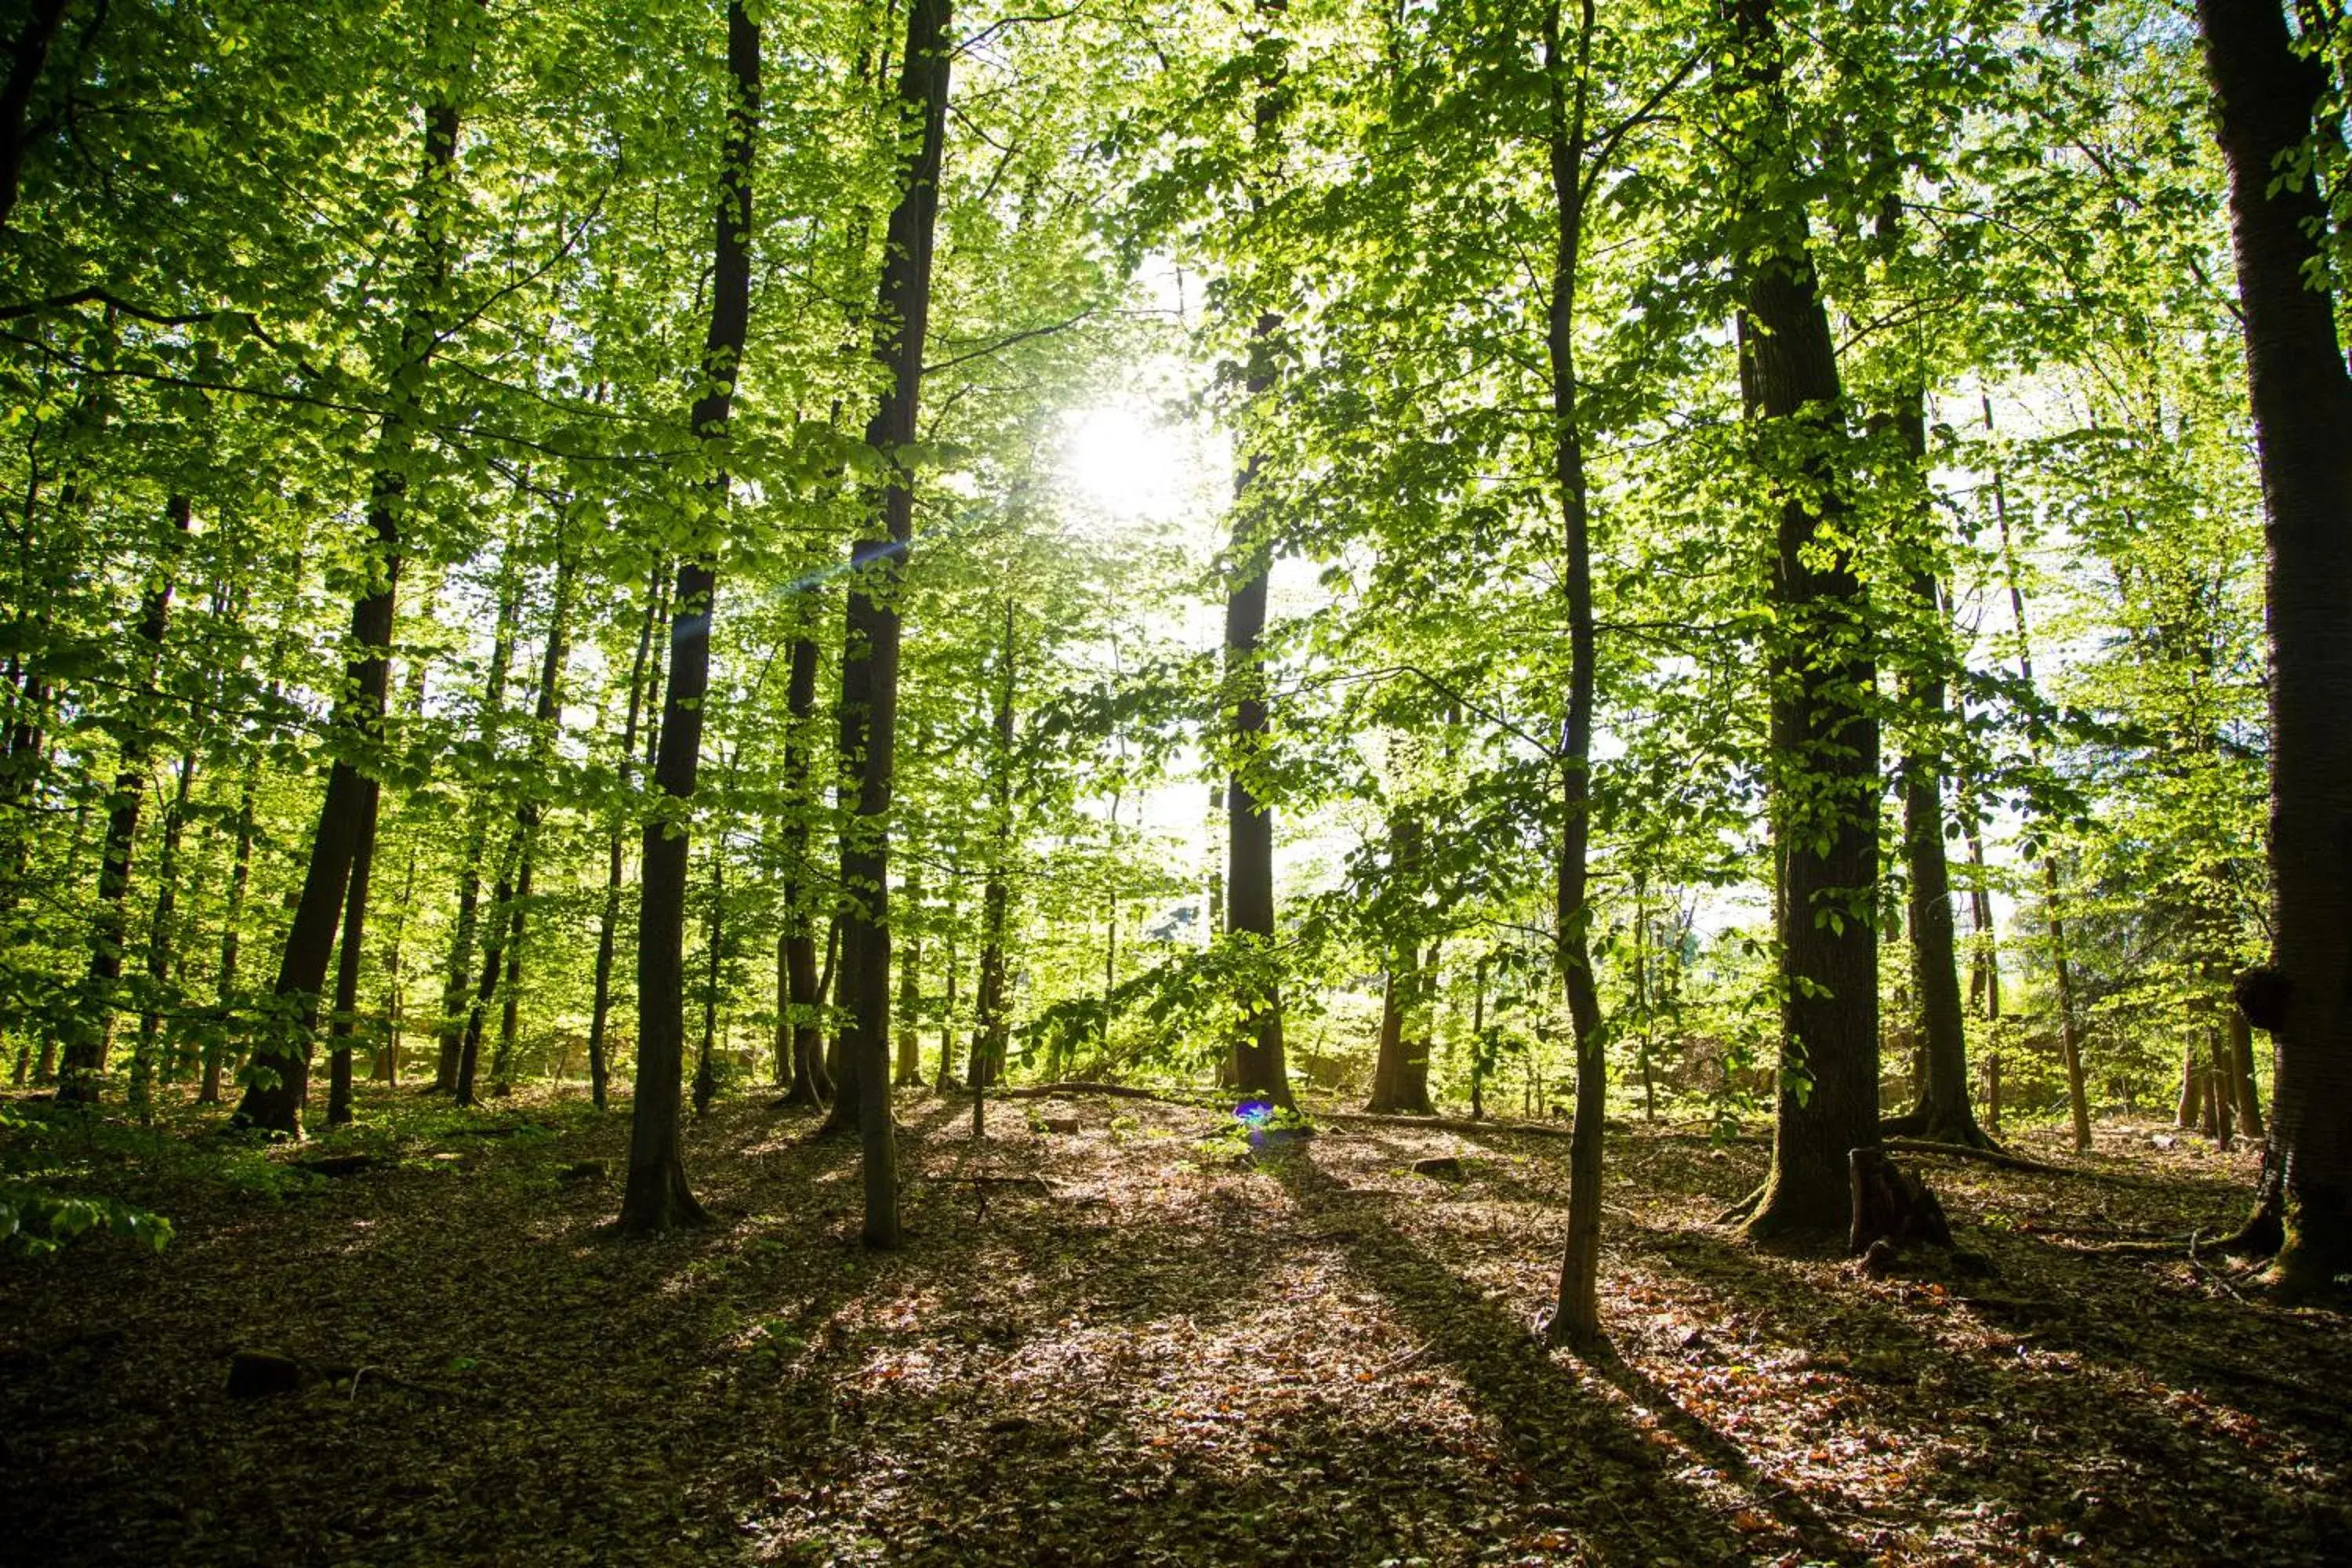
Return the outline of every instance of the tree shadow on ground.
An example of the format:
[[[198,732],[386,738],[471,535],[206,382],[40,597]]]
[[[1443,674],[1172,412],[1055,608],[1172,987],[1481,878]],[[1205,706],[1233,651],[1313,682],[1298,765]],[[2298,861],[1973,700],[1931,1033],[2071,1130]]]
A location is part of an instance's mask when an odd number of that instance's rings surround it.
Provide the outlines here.
[[[1594,1561],[1636,1563],[1670,1555],[1696,1562],[1738,1561],[1756,1555],[1762,1543],[1721,1516],[1732,1501],[1668,1470],[1659,1446],[1644,1439],[1619,1407],[1577,1382],[1572,1363],[1561,1365],[1532,1341],[1528,1323],[1484,1300],[1393,1226],[1382,1199],[1350,1191],[1301,1153],[1273,1167],[1305,1215],[1332,1226],[1352,1268],[1380,1290],[1505,1430],[1531,1478],[1567,1514],[1566,1528]],[[1634,1374],[1612,1351],[1580,1363],[1663,1416],[1668,1431],[1728,1486],[1745,1508],[1773,1521],[1812,1559],[1855,1561],[1856,1552],[1809,1500],[1769,1485],[1735,1447],[1680,1411],[1672,1396]]]

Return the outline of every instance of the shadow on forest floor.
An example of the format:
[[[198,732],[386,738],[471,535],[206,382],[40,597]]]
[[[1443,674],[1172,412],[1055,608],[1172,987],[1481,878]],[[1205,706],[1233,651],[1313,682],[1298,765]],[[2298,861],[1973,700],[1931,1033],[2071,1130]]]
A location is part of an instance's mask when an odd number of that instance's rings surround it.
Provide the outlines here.
[[[308,1150],[215,1153],[193,1111],[91,1177],[173,1215],[181,1234],[161,1258],[103,1243],[0,1267],[0,1489],[14,1559],[48,1563],[1627,1563],[2329,1561],[2343,1531],[2347,1434],[2321,1393],[2352,1380],[2342,1319],[2234,1300],[2227,1279],[2187,1259],[2087,1256],[2064,1235],[2209,1224],[2236,1202],[2229,1162],[2105,1161],[2152,1184],[1937,1169],[1936,1184],[1997,1279],[1858,1278],[1839,1260],[1759,1253],[1701,1221],[1755,1179],[1762,1152],[1634,1132],[1612,1135],[1602,1279],[1610,1348],[1588,1360],[1539,1349],[1526,1326],[1553,1288],[1567,1143],[1512,1131],[1358,1122],[1245,1158],[1238,1129],[1202,1110],[1131,1101],[993,1105],[986,1140],[968,1139],[969,1100],[919,1096],[902,1107],[908,1246],[889,1256],[863,1250],[856,1141],[811,1138],[813,1115],[726,1104],[688,1128],[689,1173],[719,1224],[645,1241],[609,1233],[619,1182],[565,1177],[580,1161],[623,1162],[627,1120],[541,1097],[469,1117],[375,1089],[347,1144],[383,1155],[362,1174],[328,1182],[289,1169]],[[268,1400],[228,1401],[226,1360],[239,1347],[375,1370]],[[1460,1182],[1412,1173],[1432,1153],[1462,1158]]]

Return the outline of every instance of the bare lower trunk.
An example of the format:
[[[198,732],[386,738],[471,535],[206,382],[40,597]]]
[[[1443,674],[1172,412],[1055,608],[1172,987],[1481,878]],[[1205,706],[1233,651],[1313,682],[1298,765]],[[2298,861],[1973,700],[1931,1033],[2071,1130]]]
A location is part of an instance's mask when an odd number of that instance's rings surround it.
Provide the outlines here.
[[[702,1222],[707,1216],[689,1188],[683,1166],[679,1119],[683,1059],[683,949],[690,802],[696,788],[710,660],[710,633],[717,608],[715,570],[696,555],[716,555],[719,540],[704,538],[680,560],[674,595],[667,688],[652,782],[656,795],[677,804],[678,820],[652,817],[643,834],[638,957],[638,1035],[628,1174],[618,1226],[625,1232],[649,1233]],[[717,441],[727,435],[736,378],[748,332],[754,139],[760,110],[760,32],[741,0],[730,0],[727,9],[727,58],[731,87],[715,226],[710,319],[699,370],[708,388],[694,405],[689,420],[697,437]],[[720,471],[709,482],[707,496],[722,517],[729,499],[728,477]]]

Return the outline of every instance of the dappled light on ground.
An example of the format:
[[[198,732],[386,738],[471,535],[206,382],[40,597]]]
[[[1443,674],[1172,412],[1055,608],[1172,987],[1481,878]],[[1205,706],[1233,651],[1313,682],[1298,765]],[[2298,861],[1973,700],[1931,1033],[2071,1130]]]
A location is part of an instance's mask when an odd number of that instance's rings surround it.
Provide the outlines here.
[[[566,1177],[581,1160],[623,1161],[626,1125],[573,1104],[520,1103],[489,1119],[506,1136],[394,1136],[370,1105],[382,1166],[271,1194],[184,1180],[144,1194],[182,1226],[163,1257],[94,1245],[0,1274],[7,1505],[24,1561],[241,1563],[1616,1563],[2326,1561],[2342,1537],[2347,1437],[2329,1397],[2352,1371],[2341,1318],[2237,1300],[2231,1280],[2188,1258],[2092,1254],[2102,1235],[2224,1222],[2242,1200],[2243,1157],[2102,1154],[2087,1175],[1937,1168],[1937,1185],[1994,1277],[1863,1279],[1837,1257],[1761,1254],[1703,1221],[1757,1177],[1763,1150],[1673,1130],[1613,1139],[1602,1275],[1610,1348],[1588,1359],[1541,1350],[1528,1330],[1555,1270],[1568,1145],[1557,1135],[1342,1118],[1252,1152],[1219,1109],[1081,1100],[1050,1108],[1073,1135],[1009,1105],[975,1146],[963,1101],[905,1106],[909,1246],[886,1257],[861,1249],[852,1141],[813,1139],[814,1120],[730,1104],[688,1128],[689,1166],[719,1224],[646,1242],[608,1236],[616,1183]],[[221,1392],[229,1352],[259,1346],[383,1374],[236,1404]],[[1416,1173],[1415,1159],[1457,1157],[1459,1181]]]

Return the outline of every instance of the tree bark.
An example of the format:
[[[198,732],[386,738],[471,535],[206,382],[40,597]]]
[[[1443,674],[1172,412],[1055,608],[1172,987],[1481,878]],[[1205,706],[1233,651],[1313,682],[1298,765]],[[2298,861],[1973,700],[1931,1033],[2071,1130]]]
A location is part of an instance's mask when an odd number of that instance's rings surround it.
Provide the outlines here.
[[[1008,867],[1013,828],[1013,783],[1015,712],[1016,650],[1014,608],[1010,597],[1004,604],[1004,622],[994,723],[995,748],[992,760],[992,838],[982,908],[982,947],[976,989],[974,1035],[967,1083],[978,1095],[1003,1077],[1009,1035],[1006,988],[1006,949],[1010,899]],[[981,1125],[981,1111],[975,1108],[975,1127]]]
[[[64,1050],[56,1098],[62,1103],[96,1104],[111,1037],[126,937],[124,912],[142,807],[149,783],[145,733],[153,715],[142,710],[121,747],[120,767],[109,804],[98,881],[99,911],[93,924],[84,996]],[[148,706],[154,704],[173,592],[177,549],[191,527],[191,505],[186,496],[173,496],[167,509],[173,532],[154,578],[143,595],[135,634],[144,649],[139,697]]]
[[[1589,861],[1592,801],[1591,771],[1598,655],[1592,590],[1591,529],[1580,377],[1575,353],[1585,195],[1588,186],[1587,118],[1596,20],[1593,0],[1582,0],[1571,60],[1562,56],[1559,5],[1548,8],[1544,24],[1544,60],[1548,89],[1547,150],[1553,200],[1554,247],[1546,335],[1552,418],[1551,456],[1560,512],[1570,674],[1557,757],[1563,828],[1555,871],[1554,942],[1576,1045],[1575,1116],[1570,1143],[1569,1214],[1550,1331],[1555,1342],[1589,1347],[1601,1338],[1598,1283],[1607,1069],[1605,1028],[1590,954]]]
[[[362,808],[362,836],[354,850],[347,888],[330,1027],[330,1092],[327,1121],[330,1126],[347,1125],[353,1119],[352,1044],[356,1024],[358,984],[364,954],[364,932],[373,861],[377,836],[378,782],[369,778],[364,784],[370,797]]]
[[[700,538],[679,563],[674,596],[669,668],[653,785],[658,809],[646,822],[642,850],[637,1009],[638,1025],[629,1170],[618,1226],[625,1232],[650,1234],[708,1218],[690,1191],[683,1165],[679,1124],[684,1027],[683,951],[690,803],[696,788],[716,601],[716,569],[699,555],[715,553],[717,540]],[[730,0],[727,9],[727,62],[732,88],[721,158],[721,188],[716,204],[710,316],[699,371],[705,387],[689,414],[694,436],[712,443],[725,438],[748,330],[754,142],[761,109],[760,32],[741,0]],[[730,487],[723,469],[707,486],[715,510],[724,512]]]
[[[470,801],[470,824],[465,849],[439,1028],[435,1091],[458,1096],[466,1037],[474,1010],[469,1000],[475,948],[480,934],[482,871],[489,837],[489,808],[487,801]],[[478,735],[483,754],[494,755],[501,728],[520,609],[521,584],[511,540],[500,563],[499,595]]]
[[[69,0],[33,0],[14,42],[5,84],[0,84],[0,232],[5,231],[19,193],[23,166],[29,139],[27,121],[30,101]]]
[[[2278,163],[2310,138],[2326,79],[2317,63],[2296,53],[2278,0],[2199,0],[2219,139],[2228,166],[2251,392],[2265,500],[2271,724],[2272,964],[2285,990],[2273,1037],[2276,1069],[2269,1134],[2283,1206],[2283,1240],[2272,1278],[2287,1293],[2324,1287],[2352,1266],[2352,729],[2342,719],[2352,694],[2352,385],[2340,348],[2322,249],[2329,209],[2314,179],[2280,180]]]
[[[409,419],[398,410],[385,416],[369,496],[366,589],[353,602],[346,667],[331,723],[345,740],[330,769],[303,883],[273,988],[276,1014],[256,1047],[256,1068],[233,1121],[299,1138],[307,1090],[319,996],[343,910],[348,878],[360,842],[373,830],[376,792],[355,758],[378,749],[383,731],[390,647],[403,549],[401,526],[407,477],[398,465],[413,446]],[[431,305],[446,282],[451,247],[442,216],[453,188],[459,123],[458,108],[446,102],[427,108],[417,201],[421,253],[413,305],[401,332],[398,364],[391,380],[403,405],[414,395],[396,390],[425,370],[437,344]]]
[[[1421,931],[1407,918],[1402,929],[1390,933],[1388,973],[1370,1100],[1365,1109],[1374,1114],[1433,1114],[1427,1088],[1428,1042],[1423,1029],[1425,985],[1421,964]],[[1422,826],[1408,809],[1399,807],[1391,815],[1391,861],[1402,909],[1418,910],[1424,859]]]
[[[1783,1036],[1772,1164],[1747,1226],[1759,1239],[1790,1233],[1842,1234],[1851,1226],[1850,1152],[1876,1145],[1878,1044],[1876,942],[1878,731],[1870,706],[1877,678],[1866,591],[1839,535],[1845,479],[1837,452],[1846,440],[1836,355],[1811,258],[1806,213],[1786,195],[1799,153],[1789,142],[1771,0],[1738,0],[1733,11],[1739,77],[1761,91],[1760,127],[1747,149],[1748,256],[1742,265],[1747,300],[1741,358],[1745,395],[1760,425],[1783,447],[1811,448],[1795,471],[1769,476],[1781,498],[1770,593],[1777,621],[1768,659]]]
[[[588,1046],[593,1105],[600,1111],[607,1109],[610,1070],[608,1036],[611,1004],[611,987],[624,870],[624,830],[618,819],[608,837],[605,887],[600,910]],[[666,595],[661,579],[666,568],[657,563],[646,590],[646,607],[629,677],[628,701],[617,763],[617,784],[624,800],[629,799],[635,774],[636,737],[647,689],[646,676],[655,629],[661,620]]]
[[[538,789],[552,769],[562,708],[563,678],[569,657],[569,618],[576,555],[560,550],[551,591],[552,600],[534,711],[530,778],[514,825],[519,861],[504,945],[506,972],[499,1045],[491,1064],[491,1094],[501,1097],[510,1092],[517,1047],[523,955],[543,804]]]
[[[790,1054],[791,1086],[785,1098],[788,1104],[823,1107],[832,1089],[825,1065],[813,911],[810,906],[812,817],[816,803],[811,785],[809,725],[814,712],[821,650],[812,636],[800,636],[792,644],[788,688],[788,730],[784,752],[785,787],[790,815],[784,828],[787,879],[784,888],[780,960],[783,973]],[[813,594],[803,613],[812,617],[818,612]]]

